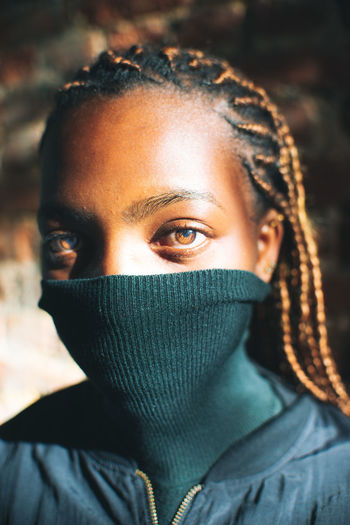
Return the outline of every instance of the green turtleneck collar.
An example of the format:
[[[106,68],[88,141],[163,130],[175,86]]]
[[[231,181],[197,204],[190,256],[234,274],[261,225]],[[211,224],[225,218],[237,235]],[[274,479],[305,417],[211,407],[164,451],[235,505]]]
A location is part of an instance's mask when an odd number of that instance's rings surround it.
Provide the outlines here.
[[[148,475],[154,487],[160,525],[169,523],[184,496],[193,485],[198,483],[223,452],[233,443],[245,436],[281,410],[281,402],[266,379],[262,378],[245,354],[245,340],[254,302],[263,300],[271,288],[253,273],[239,270],[218,270],[214,269],[170,274],[135,276],[122,275],[64,281],[42,281],[43,291],[40,306],[52,315],[61,338],[74,358],[103,396],[119,429],[115,437],[115,451],[136,460],[140,469]]]
[[[184,496],[195,484],[199,483],[213,464],[228,447],[251,432],[282,410],[281,401],[267,380],[259,374],[255,367],[246,354],[243,340],[223,366],[216,371],[209,386],[199,397],[192,414],[187,414],[188,424],[169,433],[144,435],[145,452],[139,455],[140,468],[144,470],[150,478],[154,488],[159,522],[160,525],[169,524]],[[135,450],[129,450],[130,457],[135,457]]]

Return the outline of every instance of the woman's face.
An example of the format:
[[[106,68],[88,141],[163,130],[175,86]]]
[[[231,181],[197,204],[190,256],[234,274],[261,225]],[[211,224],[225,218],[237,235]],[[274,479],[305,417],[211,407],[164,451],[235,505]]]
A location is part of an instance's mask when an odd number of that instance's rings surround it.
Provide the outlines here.
[[[233,140],[229,124],[197,96],[185,97],[173,92],[137,88],[116,99],[94,99],[68,111],[59,127],[50,130],[43,150],[43,182],[38,222],[43,239],[42,254],[43,278],[64,279],[115,274],[155,274],[214,268],[251,270],[267,282],[271,277],[265,266],[276,261],[282,234],[282,225],[268,226],[278,212],[270,209],[258,224],[253,220],[254,210],[241,163],[233,152]]]

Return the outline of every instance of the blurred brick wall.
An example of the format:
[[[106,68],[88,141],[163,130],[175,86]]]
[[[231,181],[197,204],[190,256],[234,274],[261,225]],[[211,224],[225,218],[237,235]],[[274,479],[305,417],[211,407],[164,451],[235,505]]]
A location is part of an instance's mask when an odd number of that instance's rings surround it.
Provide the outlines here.
[[[36,150],[54,91],[78,67],[88,62],[107,46],[126,47],[138,41],[162,41],[202,48],[226,57],[266,88],[285,114],[302,153],[309,207],[319,231],[331,344],[338,357],[342,371],[349,381],[350,363],[348,355],[350,336],[349,308],[350,304],[350,190],[348,179],[350,160],[350,5],[347,0],[248,0],[244,1],[166,0],[57,0],[50,2],[42,0],[4,0],[1,5],[0,38],[1,165],[0,186],[0,420],[10,415],[39,395],[80,378],[80,372],[70,360],[57,339],[49,317],[35,307],[39,296],[38,239],[35,222],[39,177]]]

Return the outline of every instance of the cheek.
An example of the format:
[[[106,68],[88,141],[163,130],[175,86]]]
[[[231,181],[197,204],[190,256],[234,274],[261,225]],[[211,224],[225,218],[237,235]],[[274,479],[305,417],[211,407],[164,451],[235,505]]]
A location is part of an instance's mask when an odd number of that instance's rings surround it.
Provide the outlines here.
[[[232,199],[226,201],[225,227],[222,228],[222,234],[216,239],[215,248],[215,257],[220,258],[228,269],[240,269],[254,272],[258,257],[258,236],[257,225],[253,220],[251,214],[251,210],[240,189],[236,187],[234,192],[230,195],[227,191],[227,197]]]
[[[228,269],[238,269],[250,271],[254,271],[257,260],[257,246],[252,232],[246,231],[232,231],[229,234],[217,241],[212,255],[215,259],[217,264],[220,264],[220,267]]]

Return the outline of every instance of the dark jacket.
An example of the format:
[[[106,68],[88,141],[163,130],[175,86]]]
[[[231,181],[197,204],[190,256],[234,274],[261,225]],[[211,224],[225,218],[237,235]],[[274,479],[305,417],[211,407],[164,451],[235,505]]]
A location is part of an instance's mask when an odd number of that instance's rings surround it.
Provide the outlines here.
[[[132,459],[120,457],[113,449],[113,432],[122,432],[116,423],[107,422],[100,400],[88,381],[42,399],[0,428],[0,525],[6,525],[140,525],[150,525],[157,522],[151,516],[150,502],[151,494]],[[270,379],[287,406],[283,412],[231,447],[220,457],[201,482],[198,492],[185,503],[177,515],[176,525],[307,525],[350,525],[350,420],[330,405],[320,403],[308,395],[298,396],[268,372],[264,372]]]

